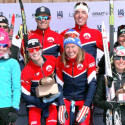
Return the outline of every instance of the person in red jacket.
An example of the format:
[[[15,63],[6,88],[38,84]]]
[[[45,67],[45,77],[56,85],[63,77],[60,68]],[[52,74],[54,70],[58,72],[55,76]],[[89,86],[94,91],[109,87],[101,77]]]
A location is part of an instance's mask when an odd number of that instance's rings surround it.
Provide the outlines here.
[[[41,44],[43,48],[42,47],[44,55],[52,55],[56,57],[58,57],[63,50],[63,39],[62,35],[61,35],[56,32],[51,30],[50,27],[51,17],[51,13],[49,9],[50,8],[44,7],[46,6],[42,6],[38,8],[37,7],[35,14],[35,20],[37,24],[37,29],[35,31],[31,31],[29,34],[30,39],[31,38],[35,38],[34,37],[39,39]]]
[[[100,48],[98,49],[103,50],[103,44],[102,35],[100,31],[95,29],[90,29],[92,28],[87,27],[87,21],[89,12],[89,8],[87,4],[84,2],[79,2],[75,4],[74,9],[74,13],[75,27],[73,29],[77,31],[80,35],[79,37],[81,41],[82,47],[84,50],[90,54],[96,59],[97,48]],[[70,30],[68,29],[64,30],[62,33],[61,31],[61,35],[63,35],[64,36],[67,30]]]
[[[90,119],[90,108],[95,90],[96,88],[96,71],[95,60],[93,56],[83,50],[82,47],[81,42],[78,36],[74,32],[74,30],[71,30],[66,32],[69,32],[65,34],[64,45],[64,50],[63,54],[59,57],[57,58],[56,69],[56,78],[58,85],[59,83],[61,88],[62,87],[61,95],[58,99],[59,104],[59,108],[58,117],[60,124],[67,125],[74,125],[76,121],[80,125],[89,125]],[[65,119],[66,110],[67,110],[69,119]],[[74,115],[77,113],[77,116]],[[64,103],[63,101],[64,98]]]
[[[42,55],[42,47],[38,39],[34,38],[32,38],[28,40],[27,50],[28,52],[28,56],[30,59],[28,63],[24,68],[22,71],[21,76],[22,95],[22,99],[26,102],[28,107],[29,107],[29,114],[28,112],[29,118],[29,125],[41,125],[41,112],[46,119],[46,125],[57,125],[57,109],[56,104],[51,102],[49,103],[44,103],[44,101],[42,97],[40,98],[36,97],[35,88],[40,84],[38,84],[40,79],[44,78],[51,75],[54,71],[55,69],[56,59],[54,56],[46,55]]]

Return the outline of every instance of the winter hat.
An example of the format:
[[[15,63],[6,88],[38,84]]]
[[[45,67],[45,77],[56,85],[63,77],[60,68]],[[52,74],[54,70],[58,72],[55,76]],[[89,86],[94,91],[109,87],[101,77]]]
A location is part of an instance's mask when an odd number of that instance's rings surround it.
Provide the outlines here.
[[[114,53],[113,54],[114,56],[119,55],[125,55],[125,48],[122,46],[116,46],[118,47],[114,48]]]
[[[31,39],[29,39],[27,45],[27,49],[32,48],[39,46],[41,46],[39,39],[33,38]]]
[[[8,44],[9,47],[10,45],[9,40],[9,36],[7,32],[2,28],[0,28],[0,44]]]
[[[81,9],[85,10],[87,14],[89,13],[89,9],[87,4],[84,2],[79,2],[75,4],[74,8],[74,12],[79,9]]]
[[[121,34],[125,34],[125,25],[122,25],[118,27],[117,36],[118,38]]]
[[[48,14],[50,17],[51,15],[49,8],[43,6],[36,9],[35,17],[36,16],[37,16],[42,13]]]
[[[82,48],[80,39],[79,38],[79,33],[73,29],[70,29],[65,33],[64,38],[65,38],[64,41],[64,49],[66,45],[67,44],[71,43],[75,44],[81,48]]]
[[[0,23],[7,23],[5,24],[9,25],[8,21],[6,17],[2,15],[0,15]]]

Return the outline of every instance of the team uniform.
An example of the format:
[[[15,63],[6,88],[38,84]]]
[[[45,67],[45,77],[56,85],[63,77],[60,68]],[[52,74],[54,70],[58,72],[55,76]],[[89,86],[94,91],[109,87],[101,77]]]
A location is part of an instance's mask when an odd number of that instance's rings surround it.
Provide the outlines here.
[[[30,38],[28,39],[35,38],[39,39],[42,46],[43,54],[46,55],[52,55],[56,57],[58,57],[60,54],[61,53],[63,52],[63,37],[59,34],[53,31],[49,28],[45,29],[47,30],[43,30],[37,29],[31,33],[28,37]]]
[[[95,60],[90,54],[86,53],[85,52],[85,57],[83,63],[77,64],[75,59],[71,59],[67,58],[68,59],[67,64],[65,67],[61,60],[61,57],[58,57],[57,60],[56,74],[57,73],[56,79],[58,84],[60,84],[61,87],[62,85],[62,91],[64,100],[66,107],[68,113],[69,119],[65,121],[65,125],[69,125],[70,120],[74,119],[73,118],[73,115],[71,111],[72,110],[71,105],[72,105],[72,101],[75,101],[75,106],[79,108],[77,109],[80,110],[81,109],[83,105],[90,107],[96,87],[96,75]],[[89,124],[90,112],[89,110],[89,113],[84,123],[79,124],[81,125],[85,124],[87,125]],[[59,105],[63,105],[63,100],[59,99]]]
[[[35,89],[38,85],[38,83],[40,79],[50,75],[54,72],[55,69],[56,59],[54,56],[50,56],[46,55],[44,57],[43,55],[44,62],[41,67],[35,64],[30,60],[29,62],[23,70],[21,74],[21,80],[22,90],[22,94],[23,100],[27,102],[29,109],[29,123],[30,125],[34,124],[37,125],[41,125],[41,114],[42,110],[44,112],[43,115],[46,115],[46,111],[42,109],[47,109],[49,105],[49,108],[49,115],[46,120],[46,125],[56,125],[57,123],[57,111],[55,103],[48,105],[47,103],[43,103],[42,98],[37,98],[35,93]]]
[[[82,47],[86,52],[90,54],[96,59],[97,48],[98,48],[103,51],[103,43],[102,36],[101,32],[95,29],[91,29],[86,26],[88,25],[80,26],[76,24],[74,28],[73,29],[77,31],[80,35],[79,37],[82,45]],[[68,29],[64,31],[60,34],[64,36],[66,32]]]

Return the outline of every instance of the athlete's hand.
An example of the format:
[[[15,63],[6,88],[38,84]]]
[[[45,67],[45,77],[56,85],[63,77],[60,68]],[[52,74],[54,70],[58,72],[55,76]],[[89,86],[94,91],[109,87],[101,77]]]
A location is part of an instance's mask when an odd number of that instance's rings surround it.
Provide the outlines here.
[[[68,119],[68,113],[67,113],[65,105],[61,105],[60,107],[59,105],[58,118],[60,124],[64,124],[65,123],[65,119]]]
[[[76,119],[77,122],[80,123],[84,122],[85,118],[86,119],[90,109],[88,106],[83,106],[82,108],[78,113]]]

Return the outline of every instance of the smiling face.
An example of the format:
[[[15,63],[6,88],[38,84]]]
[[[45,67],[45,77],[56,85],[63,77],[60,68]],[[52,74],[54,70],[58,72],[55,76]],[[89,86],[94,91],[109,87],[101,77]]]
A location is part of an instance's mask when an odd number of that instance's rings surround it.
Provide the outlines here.
[[[125,70],[125,55],[121,54],[123,55],[116,55],[114,58],[114,64],[117,72],[119,73],[123,73]]]
[[[77,57],[79,51],[79,47],[75,44],[70,43],[66,45],[65,48],[65,52],[68,57],[72,59],[76,57]]]
[[[42,13],[44,14],[39,14],[37,17],[40,16],[44,16],[42,17],[48,16],[50,18],[48,19],[44,19],[44,18],[40,20],[39,21],[36,17],[36,19],[38,29],[40,29],[44,30],[48,28],[49,26],[50,20],[51,22],[51,18],[48,14]]]
[[[42,51],[40,47],[33,47],[35,48],[28,49],[28,54],[31,59],[34,63],[41,61],[42,57],[41,54],[42,56]]]
[[[80,26],[82,26],[86,24],[87,22],[88,16],[87,12],[83,9],[77,9],[74,14],[74,19],[76,24]]]

